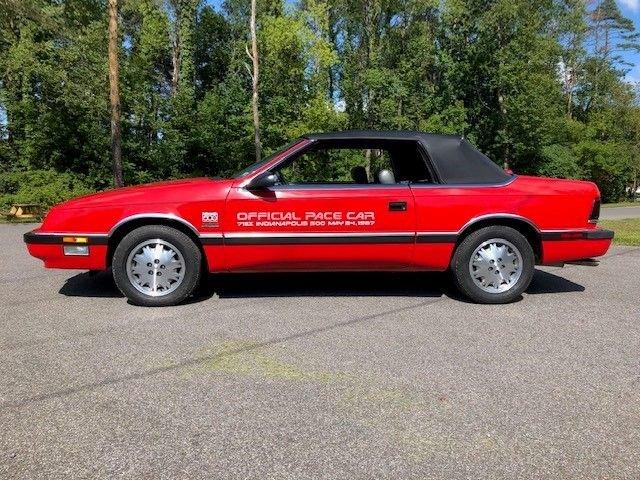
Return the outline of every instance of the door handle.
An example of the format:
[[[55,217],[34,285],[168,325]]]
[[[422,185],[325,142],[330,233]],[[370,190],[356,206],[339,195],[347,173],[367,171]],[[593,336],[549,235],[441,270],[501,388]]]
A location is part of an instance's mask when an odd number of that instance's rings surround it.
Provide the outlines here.
[[[407,209],[407,202],[403,201],[398,201],[394,202],[390,202],[389,205],[389,211],[406,211]]]

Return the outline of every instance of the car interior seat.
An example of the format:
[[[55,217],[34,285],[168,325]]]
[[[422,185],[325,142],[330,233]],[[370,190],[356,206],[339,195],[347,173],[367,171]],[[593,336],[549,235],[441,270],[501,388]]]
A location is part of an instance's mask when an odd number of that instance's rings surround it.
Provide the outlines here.
[[[351,176],[355,184],[368,184],[368,180],[367,173],[365,167],[361,166],[356,166],[351,169]]]

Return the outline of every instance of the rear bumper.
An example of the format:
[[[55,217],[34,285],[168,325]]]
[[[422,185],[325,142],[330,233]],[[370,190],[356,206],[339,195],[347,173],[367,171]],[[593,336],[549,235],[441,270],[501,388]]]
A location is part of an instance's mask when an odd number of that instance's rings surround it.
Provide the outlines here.
[[[603,229],[597,229],[592,231],[587,232],[586,238],[590,240],[604,239],[613,240],[615,234],[614,231]]]
[[[67,241],[70,237],[81,235],[82,234],[53,234],[36,231],[25,233],[23,237],[30,255],[43,261],[45,267],[50,268],[92,270],[102,270],[106,268],[106,262],[108,246],[108,239],[107,235],[86,235],[87,239],[88,255],[64,255],[64,245],[72,245],[75,243]]]
[[[551,231],[542,233],[542,241],[565,240],[612,240],[614,237],[614,231],[603,229],[592,229],[594,230],[570,231]]]
[[[542,264],[554,264],[602,256],[607,253],[614,237],[614,232],[609,230],[598,229],[580,231],[544,232],[542,235]]]

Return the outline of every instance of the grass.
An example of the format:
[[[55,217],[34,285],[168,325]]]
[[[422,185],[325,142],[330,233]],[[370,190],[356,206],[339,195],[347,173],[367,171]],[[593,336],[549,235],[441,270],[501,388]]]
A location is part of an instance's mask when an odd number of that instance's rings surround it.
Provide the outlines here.
[[[636,219],[610,220],[602,220],[598,223],[600,227],[615,231],[614,244],[618,245],[635,246],[640,246],[640,219],[636,218]]]
[[[42,222],[42,218],[40,217],[24,219],[19,219],[7,217],[3,215],[0,215],[0,224],[17,224],[36,223],[40,223]]]
[[[627,201],[623,201],[614,203],[603,204],[601,208],[614,208],[621,207],[636,206],[640,206],[640,202],[635,201],[631,200],[625,200]]]
[[[344,375],[338,373],[326,372],[307,371],[295,365],[287,363],[263,351],[258,343],[247,341],[229,341],[215,347],[206,353],[212,357],[205,365],[205,371],[234,375],[258,377],[285,380],[302,380],[327,383],[344,378]]]

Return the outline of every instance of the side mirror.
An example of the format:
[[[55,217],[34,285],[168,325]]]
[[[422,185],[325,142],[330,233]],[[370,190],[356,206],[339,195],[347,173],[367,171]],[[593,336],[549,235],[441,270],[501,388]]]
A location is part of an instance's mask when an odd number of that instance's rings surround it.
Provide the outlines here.
[[[268,172],[264,172],[253,179],[246,187],[249,190],[256,190],[265,189],[273,186],[278,183],[278,178],[275,174]]]

